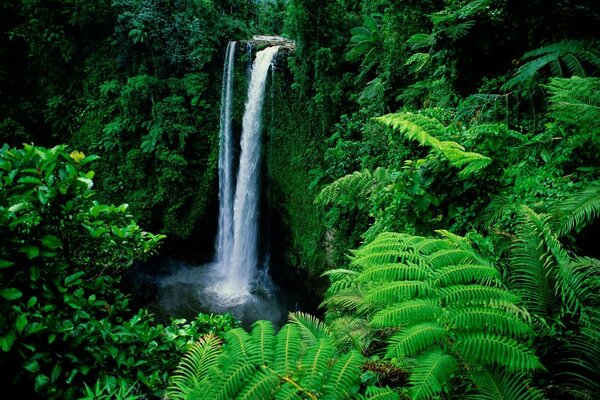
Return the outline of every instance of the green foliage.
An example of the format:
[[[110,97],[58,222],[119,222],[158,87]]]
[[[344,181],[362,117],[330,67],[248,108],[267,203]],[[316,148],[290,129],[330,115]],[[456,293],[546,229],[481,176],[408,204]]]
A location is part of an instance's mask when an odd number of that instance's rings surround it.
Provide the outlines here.
[[[360,369],[363,359],[362,355],[354,350],[343,354],[336,352],[327,333],[319,322],[310,316],[299,314],[291,314],[289,323],[283,326],[277,335],[269,322],[259,321],[254,324],[250,334],[241,329],[235,329],[226,333],[224,345],[214,336],[204,336],[182,360],[171,381],[168,396],[173,399],[214,399],[229,398],[252,399],[283,398],[340,399],[349,398],[358,390]]]
[[[452,141],[440,141],[434,136],[445,130],[444,126],[440,124],[437,120],[421,114],[407,113],[389,114],[375,119],[386,126],[390,126],[410,140],[414,140],[424,146],[428,146],[445,157],[451,165],[457,168],[462,168],[458,176],[465,177],[479,172],[491,163],[491,159],[476,153],[465,151],[464,147],[457,143]]]
[[[446,239],[432,239],[396,233],[385,233],[353,252],[351,267],[355,272],[330,274],[333,280],[325,301],[331,320],[351,314],[368,320],[372,328],[387,339],[386,356],[391,359],[415,358],[415,366],[410,375],[411,393],[412,398],[428,398],[450,392],[453,377],[476,381],[478,374],[493,374],[499,380],[506,371],[526,372],[541,368],[541,364],[533,353],[529,340],[532,330],[527,312],[515,304],[519,298],[503,288],[500,273],[491,263],[474,251],[466,239],[441,231]],[[352,304],[347,301],[348,293],[356,296]],[[510,379],[519,379],[517,374]]]
[[[588,41],[574,40],[568,40],[551,44],[525,53],[521,59],[526,62],[516,71],[514,76],[504,84],[504,90],[508,90],[521,86],[531,86],[544,68],[549,66],[552,76],[557,77],[577,76],[582,77],[586,77],[586,69],[590,68],[583,66],[587,64],[597,71],[600,67],[600,53],[596,48],[596,44]]]
[[[552,115],[555,119],[568,125],[575,126],[582,139],[589,138],[585,141],[590,141],[594,145],[598,145],[597,139],[600,126],[598,122],[600,103],[600,97],[599,93],[600,85],[600,78],[582,78],[576,76],[568,79],[560,78],[553,78],[547,86],[549,92],[550,110]]]
[[[86,156],[78,151],[66,152],[64,145],[49,149],[27,145],[22,150],[5,146],[0,149],[0,272],[1,290],[0,347],[2,351],[0,366],[7,381],[21,388],[24,392],[47,398],[72,398],[83,395],[89,398],[136,398],[142,395],[160,396],[165,387],[169,367],[197,336],[213,329],[220,334],[232,325],[231,317],[199,316],[198,320],[187,323],[183,320],[175,321],[169,326],[158,325],[144,309],[132,314],[128,306],[129,300],[118,288],[120,273],[137,259],[142,259],[154,253],[163,236],[143,231],[128,212],[126,205],[114,206],[97,203],[92,190],[94,172],[87,169],[96,156]]]

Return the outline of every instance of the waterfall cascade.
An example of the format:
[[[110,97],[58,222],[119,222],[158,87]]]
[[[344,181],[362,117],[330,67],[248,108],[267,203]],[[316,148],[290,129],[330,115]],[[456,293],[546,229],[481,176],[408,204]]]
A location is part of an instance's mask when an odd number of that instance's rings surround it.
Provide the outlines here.
[[[230,313],[247,326],[259,319],[268,319],[277,324],[284,324],[288,311],[296,307],[292,297],[278,290],[271,281],[265,268],[259,268],[259,264],[268,265],[268,253],[263,261],[259,252],[259,228],[262,125],[262,114],[267,76],[274,57],[280,47],[290,46],[284,40],[272,44],[272,37],[269,42],[260,44],[270,46],[257,53],[250,73],[239,147],[235,140],[232,121],[234,104],[234,64],[236,50],[241,47],[232,42],[227,46],[223,76],[219,160],[219,205],[218,232],[215,242],[216,254],[212,263],[203,265],[171,265],[178,270],[168,277],[161,278],[160,289],[160,308],[169,315],[194,317],[199,311],[214,313]],[[239,160],[235,157],[239,149]]]
[[[224,281],[214,287],[219,293],[232,299],[242,299],[250,293],[258,265],[258,230],[260,189],[259,184],[260,176],[262,113],[267,76],[274,56],[278,52],[279,46],[272,46],[258,52],[253,64],[242,123],[241,148],[235,191],[232,199],[232,162],[231,101],[233,93],[231,78],[231,72],[233,68],[233,53],[236,46],[229,43],[224,81],[221,120],[221,144],[224,148],[220,149],[219,169],[220,189],[219,232],[217,240],[217,254],[216,259]],[[231,215],[233,215],[233,226],[231,226]]]

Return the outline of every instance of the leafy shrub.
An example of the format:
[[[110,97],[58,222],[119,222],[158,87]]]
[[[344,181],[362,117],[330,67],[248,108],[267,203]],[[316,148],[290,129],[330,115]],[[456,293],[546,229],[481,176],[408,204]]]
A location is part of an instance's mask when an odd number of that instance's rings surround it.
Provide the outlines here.
[[[154,323],[151,315],[143,310],[132,316],[128,306],[128,298],[118,289],[119,273],[134,261],[154,253],[163,236],[143,231],[127,211],[127,204],[119,206],[101,204],[94,200],[93,171],[86,170],[88,163],[97,158],[74,151],[69,154],[63,145],[48,149],[27,145],[22,149],[12,149],[5,145],[0,151],[0,293],[0,367],[6,380],[46,398],[72,398],[80,393],[85,382],[99,382],[98,391],[104,392],[112,387],[135,386],[130,393],[153,393],[158,396],[165,385],[169,367],[193,340],[214,326],[221,332],[231,327],[230,317],[215,318],[204,316],[189,325],[179,320],[166,327]]]

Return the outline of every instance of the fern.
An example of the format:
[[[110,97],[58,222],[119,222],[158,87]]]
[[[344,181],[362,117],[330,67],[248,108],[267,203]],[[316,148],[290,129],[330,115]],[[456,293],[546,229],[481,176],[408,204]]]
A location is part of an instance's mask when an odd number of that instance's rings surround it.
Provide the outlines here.
[[[341,400],[349,397],[351,393],[351,390],[356,383],[356,376],[361,375],[361,366],[364,360],[363,356],[358,351],[350,351],[350,352],[339,358],[332,367],[329,374],[328,381],[323,387],[324,394],[323,399],[328,399]]]
[[[444,132],[446,128],[437,120],[421,114],[416,114],[408,112],[389,114],[373,119],[383,124],[393,128],[408,139],[416,141],[421,145],[430,147],[435,151],[445,157],[452,166],[461,169],[458,176],[466,177],[479,172],[487,167],[491,163],[491,159],[480,154],[466,151],[460,144],[452,141],[441,141],[434,136]]]
[[[470,400],[542,400],[544,397],[540,391],[532,387],[530,378],[523,374],[504,371],[497,371],[493,370],[484,370],[473,372],[471,376],[473,382],[476,386],[476,390],[467,394],[464,398]]]
[[[296,369],[297,364],[300,357],[301,349],[300,341],[301,337],[297,329],[293,326],[289,325],[285,325],[277,335],[276,339],[275,358],[273,369],[279,374],[284,376],[289,374]]]
[[[587,41],[581,41],[571,40],[554,43],[528,52],[523,55],[522,60],[526,62],[518,69],[514,75],[503,87],[504,90],[509,90],[518,86],[527,86],[531,84],[543,68],[548,67],[554,76],[561,77],[567,74],[584,77],[586,72],[583,66],[583,62],[590,66],[590,69],[597,70],[600,68],[600,53],[595,47],[595,45]]]
[[[381,167],[376,169],[373,173],[369,170],[357,171],[343,177],[324,187],[314,201],[316,204],[329,205],[333,204],[342,205],[347,205],[356,204],[356,199],[360,197],[367,197],[377,189],[392,184],[397,174],[390,170]]]
[[[582,133],[582,138],[586,139],[585,135],[589,135],[589,139],[594,140],[594,138],[600,131],[600,78],[591,78],[573,77],[569,79],[556,78],[552,79],[546,87],[550,94],[549,98],[551,115],[558,120],[576,127],[578,131]]]
[[[434,349],[420,357],[418,363],[410,377],[411,389],[411,394],[413,399],[426,399],[435,397],[443,392],[448,382],[453,374],[458,368],[458,364],[455,358],[438,349]]]
[[[338,353],[322,323],[313,317],[298,313],[290,315],[290,322],[282,327],[277,336],[270,322],[260,321],[254,323],[250,334],[241,329],[229,330],[222,347],[220,340],[212,335],[205,336],[185,355],[171,381],[167,394],[169,398],[190,400],[209,399],[292,399],[308,398],[316,400],[318,395],[331,399],[347,399],[359,388],[360,368],[364,360],[359,352]]]
[[[600,216],[600,185],[594,184],[589,187],[577,193],[569,198],[558,203],[551,208],[551,213],[555,223],[554,230],[560,238],[574,230],[580,230]]]
[[[522,373],[542,367],[537,358],[526,342],[532,331],[527,312],[516,305],[520,298],[502,287],[501,275],[491,262],[475,252],[467,240],[448,231],[439,231],[444,239],[431,239],[403,234],[385,233],[353,252],[352,265],[360,267],[344,277],[358,296],[362,294],[364,303],[372,304],[372,309],[364,314],[375,334],[363,335],[367,339],[378,334],[388,337],[385,352],[387,358],[414,358],[415,366],[410,377],[411,393],[415,398],[435,397],[449,391],[454,371],[460,371],[468,381],[470,371],[483,371],[494,368]],[[325,302],[331,307],[328,315],[333,316],[333,324],[340,314],[344,319],[346,310],[327,298]]]
[[[188,391],[195,389],[198,385],[207,375],[209,369],[214,367],[217,363],[217,358],[221,352],[220,341],[215,335],[210,334],[203,337],[197,342],[192,347],[185,356],[171,379],[171,385],[167,395],[173,399],[185,399]]]

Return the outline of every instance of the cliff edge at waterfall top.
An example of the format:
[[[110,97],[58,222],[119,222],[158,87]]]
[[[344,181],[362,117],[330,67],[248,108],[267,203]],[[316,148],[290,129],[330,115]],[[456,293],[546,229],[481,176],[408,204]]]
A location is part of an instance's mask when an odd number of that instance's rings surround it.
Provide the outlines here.
[[[283,48],[287,48],[293,51],[296,45],[294,41],[281,36],[259,35],[254,35],[249,42],[262,45],[269,46],[279,46]]]

